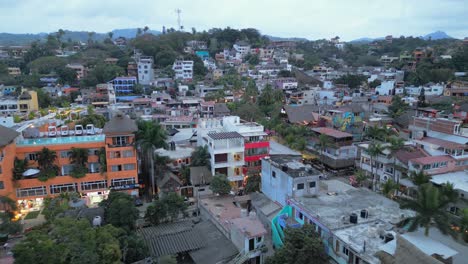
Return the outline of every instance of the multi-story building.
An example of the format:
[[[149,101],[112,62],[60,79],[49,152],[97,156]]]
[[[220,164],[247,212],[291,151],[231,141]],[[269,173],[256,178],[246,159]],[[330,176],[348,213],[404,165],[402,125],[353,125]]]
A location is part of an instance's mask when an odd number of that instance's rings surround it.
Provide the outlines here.
[[[117,77],[113,80],[109,82],[114,86],[115,93],[118,95],[121,94],[126,94],[133,93],[135,84],[137,84],[137,78],[133,76],[130,76],[126,77]]]
[[[261,168],[261,159],[269,155],[269,149],[270,147],[267,135],[264,131],[264,127],[254,122],[249,122],[241,121],[239,117],[235,116],[225,116],[222,118],[204,118],[200,119],[197,127],[197,144],[200,146],[208,146],[210,153],[213,153],[211,160],[211,166],[213,175],[216,173],[226,174],[233,184],[233,187],[241,187],[246,176],[259,176]],[[216,142],[219,146],[214,145]],[[213,154],[221,154],[216,156]]]
[[[154,80],[153,59],[151,56],[140,56],[138,62],[137,61],[138,67],[138,80],[139,84],[146,85],[150,85]]]
[[[353,143],[353,135],[348,133],[325,127],[321,127],[317,128],[312,129],[316,136],[312,138],[312,148],[315,148],[316,150],[320,143],[318,140],[318,136],[322,135],[326,136],[329,140],[329,144],[325,145],[323,150],[319,151],[321,156],[321,161],[327,166],[333,169],[341,169],[354,166],[355,160],[357,156],[357,147],[351,143]]]
[[[23,137],[15,131],[0,126],[2,137],[0,144],[1,157],[0,162],[1,166],[0,195],[5,195],[17,201],[23,209],[41,205],[44,197],[58,195],[64,192],[79,192],[85,197],[88,204],[96,203],[105,198],[110,190],[124,190],[133,195],[138,195],[137,166],[136,150],[134,146],[135,138],[134,133],[137,129],[135,122],[119,113],[105,125],[102,134],[90,129],[83,129],[81,134],[59,136],[60,132],[47,135],[51,137],[29,138]],[[37,179],[41,172],[38,165],[38,152],[45,148],[55,152],[57,158],[54,164],[58,169],[58,175],[45,181]],[[87,172],[83,177],[72,177],[75,166],[70,159],[71,151],[76,148],[85,149],[89,153],[86,164]],[[27,161],[26,168],[15,167],[15,159]],[[13,175],[13,168],[20,171]]]
[[[37,93],[36,91],[29,91],[23,88],[20,95],[16,97],[14,96],[8,96],[0,97],[0,114],[4,114],[27,113],[33,111],[38,111],[39,107]]]
[[[261,162],[261,175],[262,179],[261,184],[261,191],[272,200],[278,202],[283,206],[287,205],[287,199],[293,197],[316,195],[319,190],[319,179],[322,175],[320,172],[308,165],[302,164],[300,156],[284,155],[273,155],[270,157],[265,157]]]
[[[87,104],[91,104],[96,107],[100,107],[109,105],[110,104],[115,104],[116,102],[116,98],[114,89],[112,84],[110,83],[103,83],[105,84],[100,84],[96,85],[96,89],[92,90],[87,90],[89,91],[82,90],[81,101],[82,103]]]
[[[13,76],[17,76],[21,75],[21,71],[19,67],[8,67],[8,75]]]
[[[194,62],[192,61],[180,60],[176,60],[173,65],[172,69],[174,70],[175,74],[175,79],[180,79],[189,81],[193,79],[193,70]]]
[[[72,64],[67,64],[66,67],[72,69],[76,72],[76,76],[78,80],[79,80],[85,77],[87,73],[87,69],[86,68],[83,64],[77,63],[70,63]]]
[[[236,59],[241,60],[248,54],[249,54],[251,48],[250,44],[244,41],[239,41],[234,44],[233,47],[236,52]]]
[[[456,81],[448,84],[447,85],[444,91],[444,95],[447,96],[458,96],[456,97],[467,96],[468,94],[468,82],[464,81]]]

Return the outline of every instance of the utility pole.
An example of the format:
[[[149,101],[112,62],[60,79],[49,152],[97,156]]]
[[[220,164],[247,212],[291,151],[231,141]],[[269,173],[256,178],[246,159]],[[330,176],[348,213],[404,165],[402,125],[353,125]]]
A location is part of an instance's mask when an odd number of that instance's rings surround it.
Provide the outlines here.
[[[177,13],[177,17],[178,29],[180,31],[182,31],[183,27],[181,24],[181,16],[182,10],[178,8],[174,11]]]

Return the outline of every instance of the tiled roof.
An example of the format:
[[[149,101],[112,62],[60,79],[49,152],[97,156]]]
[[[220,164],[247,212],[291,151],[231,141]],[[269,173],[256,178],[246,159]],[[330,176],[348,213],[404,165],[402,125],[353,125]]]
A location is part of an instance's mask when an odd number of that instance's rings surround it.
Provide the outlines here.
[[[425,152],[419,149],[413,149],[411,150],[400,150],[395,153],[396,158],[400,161],[404,163],[406,163],[410,160],[413,159],[420,158],[428,156]]]
[[[114,116],[110,121],[106,123],[103,129],[103,133],[131,133],[137,131],[138,129],[135,121],[130,119],[130,118],[122,114],[117,114],[119,115]]]
[[[336,130],[331,128],[325,127],[319,127],[317,128],[313,128],[312,130],[321,134],[323,134],[327,135],[331,137],[337,138],[341,138],[352,137],[353,135],[348,133]]]
[[[238,138],[243,138],[243,136],[237,132],[221,132],[217,133],[212,133],[208,134],[209,137],[215,140],[229,139]]]
[[[441,139],[430,137],[426,137],[420,140],[421,141],[426,142],[431,144],[443,147],[449,149],[464,149],[466,145],[458,143]]]
[[[6,146],[7,145],[11,143],[19,134],[18,132],[14,130],[1,125],[0,126],[0,147]]]
[[[193,223],[190,221],[183,221],[174,223],[162,224],[155,226],[140,229],[139,232],[144,238],[144,240],[150,250],[151,256],[157,257],[185,252],[193,250],[199,249],[205,246],[206,242],[203,238],[202,234],[193,228]]]
[[[433,156],[423,157],[410,160],[414,163],[423,164],[421,165],[430,164],[436,162],[452,161],[454,159],[448,155],[443,155],[445,156]]]
[[[288,105],[284,106],[284,108],[287,114],[290,123],[297,123],[310,122],[315,121],[315,120],[312,113],[318,111],[319,107],[315,105],[307,104],[303,104],[305,105],[297,106],[292,106]]]

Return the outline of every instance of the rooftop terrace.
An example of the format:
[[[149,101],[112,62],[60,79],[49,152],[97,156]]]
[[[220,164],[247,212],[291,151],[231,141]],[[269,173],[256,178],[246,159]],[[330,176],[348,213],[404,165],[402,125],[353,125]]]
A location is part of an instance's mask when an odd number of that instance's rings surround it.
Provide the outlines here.
[[[73,144],[90,143],[95,142],[104,142],[106,136],[102,134],[100,135],[79,136],[59,137],[38,138],[24,139],[17,139],[17,146],[33,146],[50,145]]]

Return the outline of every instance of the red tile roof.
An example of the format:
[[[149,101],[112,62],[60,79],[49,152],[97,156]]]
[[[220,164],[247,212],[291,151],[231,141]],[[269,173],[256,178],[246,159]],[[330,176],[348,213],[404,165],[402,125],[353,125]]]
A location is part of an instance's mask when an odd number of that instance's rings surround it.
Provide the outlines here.
[[[466,145],[458,143],[441,139],[430,137],[426,137],[420,140],[421,141],[426,142],[431,144],[443,147],[449,149],[464,149]]]
[[[423,151],[421,149],[415,148],[416,149],[406,150],[400,150],[395,153],[396,158],[401,162],[406,163],[410,160],[420,158],[430,156]]]
[[[318,133],[323,134],[336,138],[340,138],[353,137],[353,135],[348,133],[336,130],[331,128],[325,127],[320,127],[318,128],[313,128],[312,130]]]
[[[423,157],[410,160],[414,163],[423,164],[421,165],[431,164],[437,162],[442,162],[455,160],[451,157],[452,156],[446,155],[442,156],[433,156]]]

